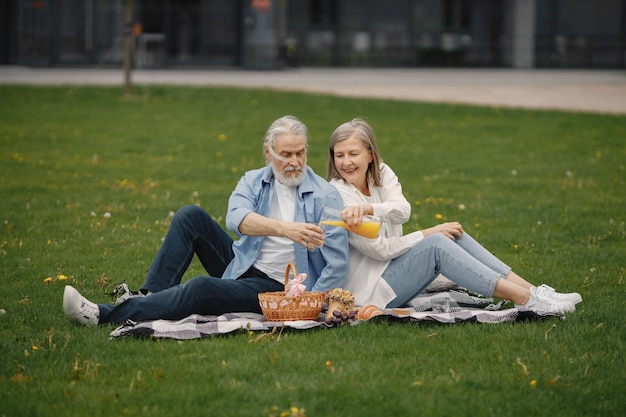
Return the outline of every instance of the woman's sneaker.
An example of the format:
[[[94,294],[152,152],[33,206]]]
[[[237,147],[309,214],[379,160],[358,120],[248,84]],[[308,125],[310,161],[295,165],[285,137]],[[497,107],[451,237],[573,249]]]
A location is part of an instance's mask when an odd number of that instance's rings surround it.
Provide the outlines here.
[[[74,288],[68,285],[64,288],[63,304],[63,308],[66,315],[70,320],[83,325],[94,327],[99,324],[99,310],[98,305],[89,301],[84,297]]]
[[[553,314],[561,315],[567,313],[576,311],[575,304],[568,301],[559,301],[546,295],[544,291],[539,291],[537,287],[532,287],[530,290],[530,296],[526,304],[522,305],[515,305],[516,308],[522,311],[532,311],[540,315]]]
[[[582,298],[580,294],[575,292],[573,293],[559,293],[555,291],[555,289],[545,284],[543,284],[536,288],[540,295],[541,294],[550,298],[552,298],[558,301],[566,301],[575,304],[582,302]]]

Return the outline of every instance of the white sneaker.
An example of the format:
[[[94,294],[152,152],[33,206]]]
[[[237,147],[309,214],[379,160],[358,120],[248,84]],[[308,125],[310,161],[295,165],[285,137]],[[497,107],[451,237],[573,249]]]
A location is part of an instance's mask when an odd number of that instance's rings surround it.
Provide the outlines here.
[[[97,304],[90,302],[79,293],[76,289],[71,286],[67,285],[64,290],[63,303],[63,308],[66,315],[70,320],[87,326],[94,327],[98,325],[99,321],[99,309]]]
[[[537,289],[538,293],[558,301],[566,301],[575,304],[582,302],[582,298],[580,294],[575,292],[573,293],[559,293],[555,291],[555,289],[545,284],[541,284]]]
[[[532,311],[540,315],[553,314],[562,314],[576,311],[575,304],[568,301],[558,301],[544,294],[546,291],[539,291],[537,287],[532,287],[530,290],[530,296],[526,304],[522,305],[515,305],[516,308],[523,311]]]

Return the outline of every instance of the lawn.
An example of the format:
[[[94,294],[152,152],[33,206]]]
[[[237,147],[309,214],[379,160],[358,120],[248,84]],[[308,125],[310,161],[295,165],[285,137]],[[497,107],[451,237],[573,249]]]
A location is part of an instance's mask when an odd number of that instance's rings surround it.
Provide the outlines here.
[[[154,86],[136,87],[134,97],[124,98],[120,87],[32,87],[0,85],[0,310],[0,416],[194,416],[337,416],[474,415],[529,416],[624,415],[626,387],[624,277],[626,265],[626,117],[621,116],[400,102],[259,90]],[[138,289],[166,231],[173,212],[185,204],[199,204],[223,224],[228,196],[244,171],[264,165],[261,142],[269,123],[285,113],[299,116],[310,127],[309,165],[324,176],[328,138],[337,125],[356,116],[365,117],[375,127],[384,159],[398,174],[414,210],[405,232],[450,220],[462,221],[465,229],[532,283],[547,283],[563,291],[579,291],[585,300],[566,319],[496,325],[474,324],[453,325],[365,323],[355,327],[276,334],[238,334],[190,341],[123,339],[108,340],[112,327],[84,328],[71,323],[62,315],[62,287],[70,283],[95,302],[109,302],[111,288],[123,280]],[[196,260],[186,277],[204,273]]]

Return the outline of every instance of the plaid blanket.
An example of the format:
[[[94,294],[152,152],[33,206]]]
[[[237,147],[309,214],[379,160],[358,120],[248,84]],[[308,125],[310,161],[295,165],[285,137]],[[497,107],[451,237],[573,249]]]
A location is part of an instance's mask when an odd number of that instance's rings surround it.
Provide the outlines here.
[[[496,323],[561,318],[557,315],[541,315],[528,311],[521,311],[515,308],[505,308],[505,302],[493,303],[493,299],[476,296],[461,288],[444,292],[421,294],[409,303],[409,315],[396,315],[389,309],[382,315],[373,318],[369,321],[378,322],[382,321],[407,322],[431,321],[448,324],[463,322]],[[127,336],[154,338],[167,338],[181,340],[195,339],[241,331],[271,331],[275,328],[306,330],[317,328],[333,328],[323,322],[323,315],[316,321],[299,321],[267,322],[262,314],[250,313],[229,313],[220,316],[192,315],[177,321],[159,320],[140,322],[129,321],[111,332],[111,339]],[[448,299],[449,311],[445,312],[437,311],[443,299]],[[364,321],[354,320],[350,325],[359,325]]]

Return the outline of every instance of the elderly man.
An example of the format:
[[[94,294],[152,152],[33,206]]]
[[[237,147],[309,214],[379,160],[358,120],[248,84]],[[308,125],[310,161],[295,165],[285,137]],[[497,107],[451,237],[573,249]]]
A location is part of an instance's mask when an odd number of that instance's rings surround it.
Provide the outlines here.
[[[318,225],[325,205],[342,210],[343,204],[338,191],[306,165],[308,132],[306,126],[293,116],[285,116],[274,121],[268,129],[264,140],[263,149],[268,166],[247,172],[239,181],[229,200],[226,227],[240,237],[235,242],[207,212],[197,206],[185,206],[175,214],[163,244],[147,274],[146,280],[138,294],[127,296],[115,304],[96,304],[89,301],[70,285],[65,287],[63,305],[66,317],[82,325],[93,326],[109,323],[122,323],[129,319],[136,321],[160,319],[177,320],[192,314],[220,315],[229,312],[261,312],[258,300],[258,293],[283,290],[285,268],[288,263],[294,263],[300,273],[307,273],[307,279],[304,283],[311,291],[326,291],[343,285],[348,273],[349,258],[347,232],[341,228],[329,228],[325,235]],[[210,276],[196,276],[181,285],[181,280],[192,259],[195,253]]]

